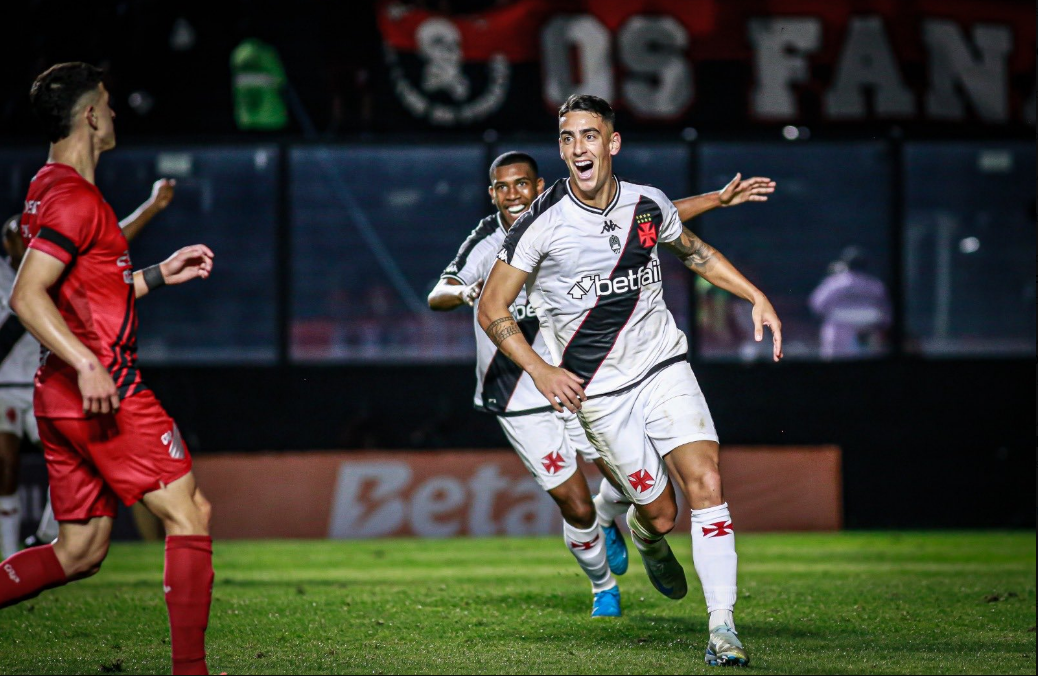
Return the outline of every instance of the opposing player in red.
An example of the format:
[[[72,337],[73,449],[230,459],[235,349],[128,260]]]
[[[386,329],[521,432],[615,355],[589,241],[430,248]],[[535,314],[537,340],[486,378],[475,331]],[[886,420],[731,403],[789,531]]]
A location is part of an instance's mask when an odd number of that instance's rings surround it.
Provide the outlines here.
[[[100,154],[115,147],[114,116],[100,69],[84,63],[62,63],[43,72],[33,84],[30,96],[34,111],[42,121],[51,142],[48,161],[31,182],[20,224],[28,249],[12,290],[11,307],[46,350],[35,379],[34,407],[48,468],[53,511],[61,526],[55,544],[24,550],[0,563],[0,608],[31,598],[41,591],[98,573],[108,549],[118,498],[128,505],[140,501],[163,522],[167,532],[164,589],[170,619],[173,674],[207,674],[204,640],[209,614],[213,577],[208,503],[196,485],[189,454],[176,425],[141,379],[136,357],[136,300],[161,286],[210,276],[214,255],[204,244],[185,247],[160,264],[133,272],[126,239],[113,212],[93,182]]]

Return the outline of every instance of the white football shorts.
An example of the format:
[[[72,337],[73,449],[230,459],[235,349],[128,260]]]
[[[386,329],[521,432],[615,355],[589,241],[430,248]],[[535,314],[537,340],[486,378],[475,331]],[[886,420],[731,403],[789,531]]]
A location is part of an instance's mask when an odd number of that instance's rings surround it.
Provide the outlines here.
[[[592,462],[599,457],[599,452],[590,444],[576,415],[568,412],[560,413],[550,411],[518,416],[497,416],[498,420],[507,438],[539,485],[546,491],[556,488],[572,476],[577,469],[577,457],[578,453],[586,462]]]
[[[670,479],[663,457],[683,444],[706,440],[717,442],[718,438],[706,400],[689,364],[684,362],[666,367],[632,389],[618,394],[598,397],[585,402],[577,415],[585,429],[588,438],[620,480],[628,497],[637,504],[648,504],[661,495]]]

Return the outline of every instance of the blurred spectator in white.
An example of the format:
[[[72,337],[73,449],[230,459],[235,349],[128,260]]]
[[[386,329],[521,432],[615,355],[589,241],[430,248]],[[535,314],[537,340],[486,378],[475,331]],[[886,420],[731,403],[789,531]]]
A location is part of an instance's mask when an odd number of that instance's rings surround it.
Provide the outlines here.
[[[827,360],[872,356],[884,353],[887,347],[887,330],[891,323],[891,304],[885,284],[877,276],[865,271],[866,261],[863,251],[858,246],[847,246],[839,258],[830,264],[829,273],[810,295],[809,304],[812,311],[822,319],[820,334],[820,356]]]

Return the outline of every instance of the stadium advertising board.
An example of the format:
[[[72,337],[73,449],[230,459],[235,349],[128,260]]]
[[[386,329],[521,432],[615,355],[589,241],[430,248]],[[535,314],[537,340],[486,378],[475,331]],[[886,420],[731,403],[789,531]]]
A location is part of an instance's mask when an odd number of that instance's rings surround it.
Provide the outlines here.
[[[592,93],[613,101],[622,123],[644,126],[790,121],[817,122],[979,122],[994,125],[1035,123],[1035,24],[1031,6],[1004,0],[899,3],[839,0],[721,2],[717,0],[562,0],[522,0],[476,14],[446,15],[385,0],[378,7],[378,22],[384,47],[387,83],[383,112],[397,114],[399,125],[422,121],[434,127],[494,126],[505,129],[531,126],[531,107],[540,102],[549,114],[573,92]]]
[[[418,452],[408,451],[204,455],[195,459],[195,474],[214,508],[213,535],[217,538],[365,538],[405,536],[431,537],[556,534],[563,528],[557,507],[528,474],[515,452],[496,449]],[[722,453],[722,473],[733,514],[742,531],[792,530],[803,531],[837,530],[842,526],[841,455],[838,446],[812,447],[729,447]],[[594,466],[583,466],[593,488],[600,478]],[[690,526],[687,509],[676,529],[687,532]]]

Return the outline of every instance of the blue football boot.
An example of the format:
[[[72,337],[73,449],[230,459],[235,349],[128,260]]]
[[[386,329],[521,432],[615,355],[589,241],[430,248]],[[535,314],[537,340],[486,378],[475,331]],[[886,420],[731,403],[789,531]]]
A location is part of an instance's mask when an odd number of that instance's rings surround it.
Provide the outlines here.
[[[593,594],[593,606],[591,614],[591,618],[608,617],[619,617],[622,615],[620,602],[620,591],[618,586],[613,587]]]

